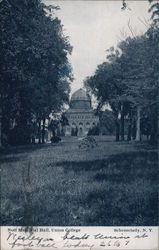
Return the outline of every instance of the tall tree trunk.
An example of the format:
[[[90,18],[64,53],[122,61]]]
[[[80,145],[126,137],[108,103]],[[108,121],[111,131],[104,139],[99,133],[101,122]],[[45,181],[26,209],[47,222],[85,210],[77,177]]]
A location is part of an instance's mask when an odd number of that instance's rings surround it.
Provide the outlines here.
[[[155,116],[152,120],[151,126],[152,126],[151,130],[150,139],[150,143],[153,145],[157,145],[158,143],[158,122],[156,117]]]
[[[38,142],[40,145],[41,141],[41,120],[39,120],[38,125]]]
[[[131,141],[132,131],[132,120],[131,111],[130,111],[128,123],[128,132],[127,141]]]
[[[118,115],[117,113],[115,122],[116,126],[116,141],[119,141],[120,131],[120,126],[118,116]]]
[[[0,148],[2,145],[2,127],[1,122],[2,112],[0,107]]]
[[[122,103],[121,108],[121,139],[123,142],[124,138],[124,106]]]
[[[43,122],[42,131],[42,143],[45,143],[45,118],[43,118]]]
[[[132,137],[134,141],[136,138],[136,120],[133,119],[132,124]]]
[[[141,113],[141,109],[139,105],[137,108],[137,113],[136,128],[136,141],[140,141],[141,139],[140,123]]]

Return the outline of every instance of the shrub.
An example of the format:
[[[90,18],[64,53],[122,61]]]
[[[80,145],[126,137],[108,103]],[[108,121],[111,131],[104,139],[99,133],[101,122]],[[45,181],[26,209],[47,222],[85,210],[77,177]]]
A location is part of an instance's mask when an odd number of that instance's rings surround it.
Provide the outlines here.
[[[82,139],[81,144],[80,142],[79,148],[83,149],[88,148],[92,148],[97,147],[97,143],[95,139],[96,138],[90,137],[84,137],[86,138]]]

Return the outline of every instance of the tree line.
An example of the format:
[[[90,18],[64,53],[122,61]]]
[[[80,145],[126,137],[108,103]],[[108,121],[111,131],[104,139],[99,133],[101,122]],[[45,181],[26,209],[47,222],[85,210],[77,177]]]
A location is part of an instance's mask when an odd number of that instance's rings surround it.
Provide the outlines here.
[[[59,112],[62,108],[64,104],[68,102],[70,89],[70,84],[72,80],[72,70],[68,60],[68,54],[71,54],[72,49],[68,37],[64,36],[61,21],[55,16],[55,12],[58,10],[58,6],[46,6],[39,0],[8,0],[0,2],[0,48],[0,96],[1,118],[1,139],[2,145],[15,144],[23,144],[30,143],[32,137],[38,134],[39,138],[39,142],[44,142],[45,129],[46,125],[46,121],[51,113]]]
[[[98,66],[95,72],[92,76],[86,78],[85,83],[86,88],[97,97],[98,105],[97,112],[100,112],[106,105],[110,107],[114,115],[116,127],[116,141],[127,139],[129,141],[132,139],[141,140],[141,134],[145,134],[152,144],[157,144],[158,134],[158,95],[159,73],[159,3],[151,1],[151,5],[149,10],[152,14],[152,23],[145,34],[140,36],[135,36],[132,30],[132,36],[125,39],[118,44],[117,48],[111,47],[107,52],[106,61],[99,65]],[[125,122],[127,125],[125,128]]]

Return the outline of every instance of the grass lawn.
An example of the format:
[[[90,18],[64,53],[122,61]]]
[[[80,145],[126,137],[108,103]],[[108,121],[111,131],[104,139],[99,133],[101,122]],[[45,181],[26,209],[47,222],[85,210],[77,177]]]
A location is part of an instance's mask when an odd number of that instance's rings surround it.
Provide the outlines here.
[[[0,160],[1,164],[1,205],[2,225],[29,225],[88,226],[131,226],[158,225],[158,195],[157,191],[158,175],[158,159],[157,150],[143,144],[132,142],[115,142],[113,137],[97,137],[98,146],[92,149],[79,149],[79,141],[75,138],[66,138],[60,143],[56,145],[32,146],[13,148],[9,149],[7,154],[3,154]]]

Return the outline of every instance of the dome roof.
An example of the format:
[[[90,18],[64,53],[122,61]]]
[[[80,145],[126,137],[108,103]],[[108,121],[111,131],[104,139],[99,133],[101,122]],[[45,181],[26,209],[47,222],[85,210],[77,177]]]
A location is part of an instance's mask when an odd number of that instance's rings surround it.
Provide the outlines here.
[[[72,94],[71,101],[83,100],[84,101],[90,101],[90,99],[89,95],[87,95],[86,91],[84,89],[80,88],[80,89],[76,91]]]

